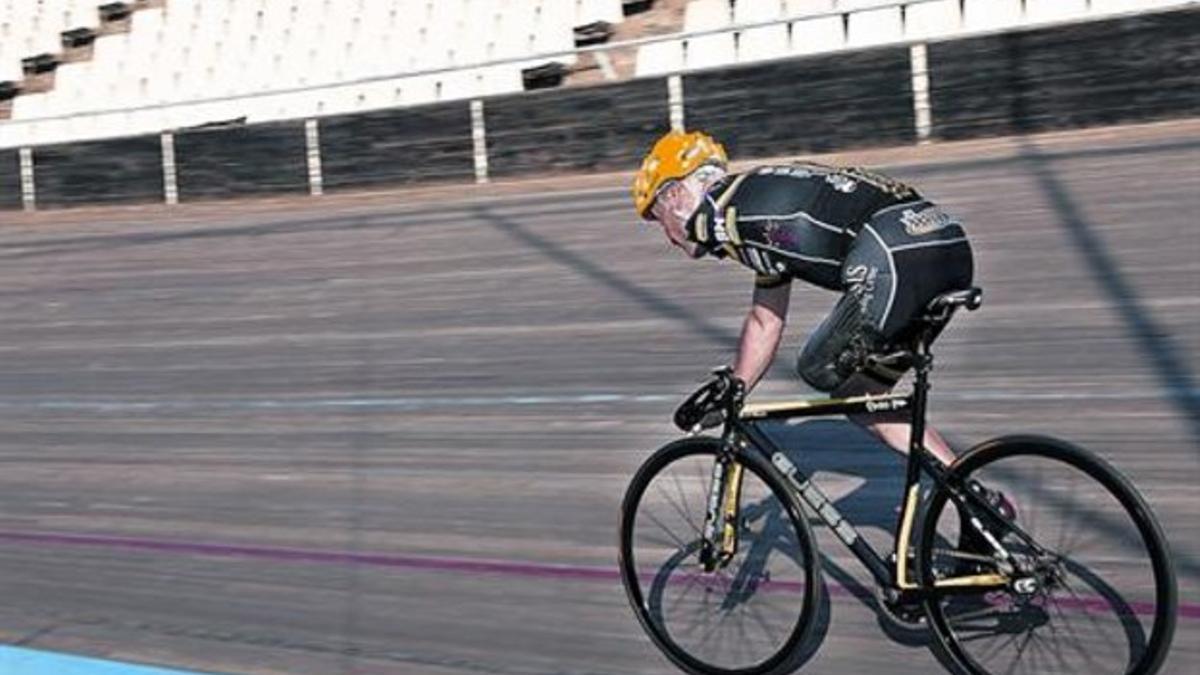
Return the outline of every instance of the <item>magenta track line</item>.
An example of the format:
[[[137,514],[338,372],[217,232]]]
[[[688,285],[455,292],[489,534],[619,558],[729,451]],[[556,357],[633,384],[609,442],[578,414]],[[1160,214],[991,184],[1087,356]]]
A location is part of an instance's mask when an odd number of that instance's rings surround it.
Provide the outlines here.
[[[424,571],[583,581],[616,582],[621,578],[616,568],[606,567],[504,560],[410,555],[374,552],[357,552],[157,539],[111,535],[71,533],[0,531],[0,541],[5,542],[71,547],[85,547],[238,558],[283,562],[366,566]],[[1107,605],[1103,598],[1081,597],[1073,599],[1059,599],[1059,605],[1087,611]],[[1178,618],[1200,620],[1200,603],[1179,603]],[[769,590],[784,592],[800,592],[803,584],[781,581],[772,581],[762,584]],[[1131,601],[1129,605],[1137,615],[1153,615],[1153,603]],[[854,596],[852,592],[834,581],[826,580],[827,587],[832,595],[840,597]],[[672,575],[671,583],[693,580],[694,573],[681,572]]]

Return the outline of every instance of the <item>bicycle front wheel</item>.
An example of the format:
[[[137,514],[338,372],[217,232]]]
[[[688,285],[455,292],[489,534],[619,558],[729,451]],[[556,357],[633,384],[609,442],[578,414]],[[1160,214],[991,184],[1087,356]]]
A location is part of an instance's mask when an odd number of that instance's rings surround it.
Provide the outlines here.
[[[745,452],[732,461],[741,465],[740,502],[736,515],[737,549],[727,562],[707,572],[702,562],[703,534],[714,465],[720,458],[719,441],[711,438],[689,438],[669,444],[650,457],[633,478],[623,503],[620,536],[620,568],[627,595],[642,626],[657,645],[676,665],[691,673],[757,675],[791,672],[803,655],[800,647],[809,635],[820,599],[819,564],[810,528],[795,500],[762,456]]]
[[[926,601],[926,609],[941,644],[965,670],[975,675],[1024,674],[1151,675],[1161,667],[1173,634],[1177,600],[1174,575],[1165,539],[1149,508],[1130,483],[1102,459],[1082,449],[1051,438],[1024,436],[993,440],[964,455],[951,469],[960,478],[1001,490],[1016,507],[1015,529],[973,510],[1010,554],[1017,572],[1006,571],[1007,562],[989,559],[990,547],[965,552],[958,549],[960,529],[967,526],[945,491],[938,491],[928,505],[921,547],[921,566],[927,586],[949,576],[968,580],[970,573],[1003,573],[1009,583],[967,591],[968,586],[950,590],[946,584]]]

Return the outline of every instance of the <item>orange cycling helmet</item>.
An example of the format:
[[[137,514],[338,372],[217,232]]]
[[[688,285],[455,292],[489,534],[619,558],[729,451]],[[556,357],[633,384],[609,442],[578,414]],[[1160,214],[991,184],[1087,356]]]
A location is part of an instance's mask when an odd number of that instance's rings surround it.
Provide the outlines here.
[[[667,183],[687,176],[697,169],[708,164],[717,164],[724,167],[728,161],[725,149],[711,137],[702,132],[685,132],[673,130],[660,137],[644,160],[634,179],[632,191],[635,208],[639,215],[644,218],[660,192]]]

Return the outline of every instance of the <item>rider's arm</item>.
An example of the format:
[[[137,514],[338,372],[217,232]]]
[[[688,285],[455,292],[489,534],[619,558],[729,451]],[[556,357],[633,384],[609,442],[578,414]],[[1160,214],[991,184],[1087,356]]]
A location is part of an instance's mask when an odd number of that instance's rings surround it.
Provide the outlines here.
[[[744,322],[734,367],[734,374],[746,383],[747,390],[752,389],[768,368],[778,347],[785,325],[791,290],[790,281],[767,286],[756,286],[753,298],[753,304]]]

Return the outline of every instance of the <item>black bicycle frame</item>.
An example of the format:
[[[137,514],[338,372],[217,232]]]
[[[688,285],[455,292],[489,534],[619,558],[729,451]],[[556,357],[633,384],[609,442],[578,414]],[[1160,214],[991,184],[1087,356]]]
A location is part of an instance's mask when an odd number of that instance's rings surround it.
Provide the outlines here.
[[[813,512],[820,517],[871,573],[879,585],[895,590],[919,592],[928,590],[921,579],[909,582],[907,570],[907,551],[911,537],[911,527],[919,506],[919,489],[922,472],[930,475],[937,484],[949,490],[952,500],[961,507],[968,500],[975,509],[998,516],[994,508],[958,485],[949,485],[946,469],[930,455],[923,443],[932,358],[929,353],[926,340],[922,339],[915,350],[915,374],[913,392],[904,395],[860,396],[841,399],[813,400],[747,405],[725,427],[725,447],[745,450],[746,445],[738,441],[739,437],[748,440],[750,446],[763,453]],[[838,415],[869,415],[905,411],[910,411],[911,432],[906,470],[905,491],[895,533],[895,566],[890,565],[837,509],[825,495],[757,425],[762,421]],[[982,574],[947,580],[946,587],[973,588],[1003,585],[1009,578],[996,574]],[[1008,553],[975,518],[973,525],[987,537],[1001,559],[1008,559]]]

